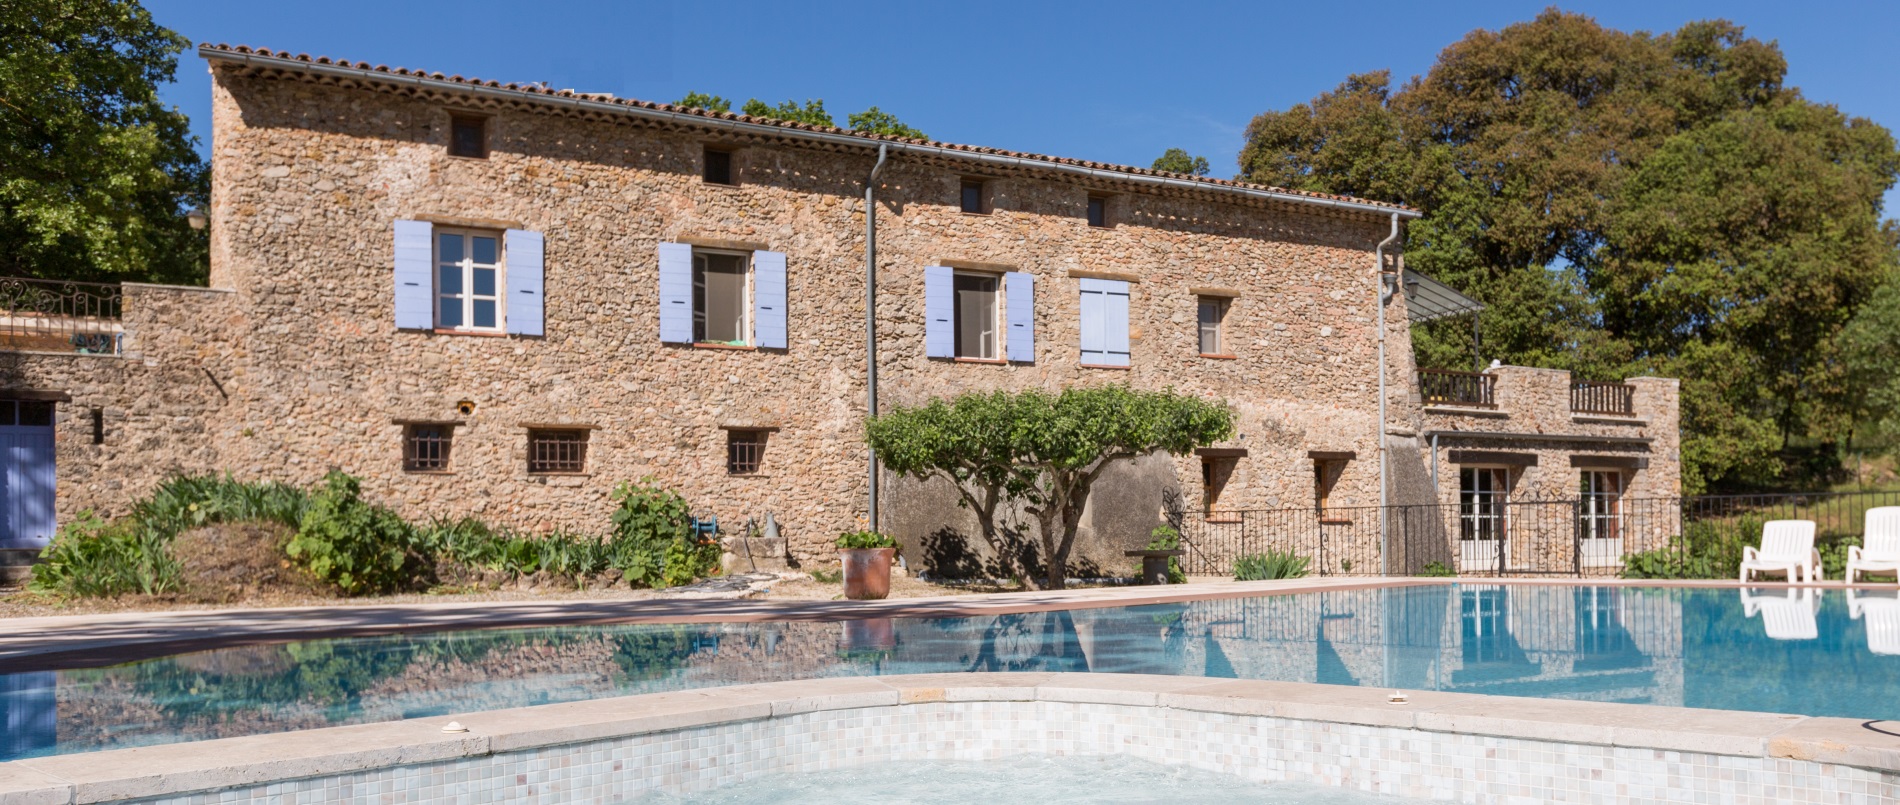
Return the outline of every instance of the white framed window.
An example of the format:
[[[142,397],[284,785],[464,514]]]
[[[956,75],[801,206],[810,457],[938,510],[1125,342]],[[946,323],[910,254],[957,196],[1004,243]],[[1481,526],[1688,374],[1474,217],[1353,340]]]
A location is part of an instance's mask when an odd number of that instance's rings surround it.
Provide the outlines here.
[[[740,346],[751,345],[750,294],[751,253],[746,252],[729,252],[695,249],[693,253],[693,307],[695,343]]]
[[[1199,351],[1201,355],[1216,356],[1225,356],[1230,354],[1226,348],[1223,329],[1230,302],[1228,298],[1213,296],[1199,296],[1197,316]]]
[[[435,324],[438,329],[483,332],[503,332],[505,311],[501,299],[505,287],[501,232],[491,231],[435,228],[436,302]]]
[[[957,271],[953,276],[955,337],[955,357],[985,360],[999,360],[999,328],[1002,300],[1000,277],[994,274]]]
[[[1460,490],[1459,495],[1462,541],[1495,541],[1503,538],[1506,528],[1505,504],[1508,496],[1509,469],[1486,467],[1463,467],[1460,471]]]

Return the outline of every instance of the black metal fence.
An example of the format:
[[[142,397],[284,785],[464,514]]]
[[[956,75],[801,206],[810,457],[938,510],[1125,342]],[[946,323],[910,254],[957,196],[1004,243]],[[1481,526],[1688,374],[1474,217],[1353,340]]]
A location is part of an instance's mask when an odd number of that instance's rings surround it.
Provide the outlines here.
[[[1418,372],[1421,398],[1425,404],[1491,408],[1496,408],[1495,388],[1497,376],[1492,374],[1425,369]]]
[[[1191,574],[1226,575],[1240,556],[1287,552],[1308,558],[1309,574],[1360,576],[1394,575],[1573,576],[1616,575],[1630,569],[1649,574],[1725,577],[1735,573],[1743,545],[1758,545],[1763,522],[1784,518],[1816,521],[1818,545],[1826,567],[1837,576],[1846,547],[1859,542],[1867,509],[1900,505],[1900,491],[1878,492],[1706,496],[1640,499],[1599,496],[1557,500],[1507,501],[1476,499],[1450,504],[1384,506],[1384,538],[1381,533],[1381,507],[1236,511],[1183,517],[1184,568]]]
[[[121,352],[123,339],[121,324],[122,291],[119,285],[18,278],[0,278],[0,349],[115,354]]]

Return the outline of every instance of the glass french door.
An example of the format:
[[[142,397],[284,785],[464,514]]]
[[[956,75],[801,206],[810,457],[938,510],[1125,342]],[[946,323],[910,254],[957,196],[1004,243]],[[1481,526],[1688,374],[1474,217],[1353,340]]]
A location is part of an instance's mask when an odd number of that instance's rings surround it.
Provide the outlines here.
[[[1460,470],[1459,516],[1460,520],[1460,563],[1463,570],[1495,570],[1499,568],[1500,553],[1508,525],[1505,506],[1508,493],[1508,470],[1503,468],[1466,467]]]
[[[1624,485],[1622,473],[1614,471],[1584,470],[1580,477],[1580,491],[1579,556],[1582,567],[1606,567],[1619,565],[1622,556],[1623,516],[1622,498]]]

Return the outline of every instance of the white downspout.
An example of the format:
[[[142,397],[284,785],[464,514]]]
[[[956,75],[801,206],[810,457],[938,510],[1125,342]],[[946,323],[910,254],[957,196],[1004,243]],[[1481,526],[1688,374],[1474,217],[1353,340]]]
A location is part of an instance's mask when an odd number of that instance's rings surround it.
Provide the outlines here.
[[[1389,474],[1385,435],[1387,416],[1387,376],[1385,307],[1394,292],[1393,275],[1385,270],[1384,250],[1399,238],[1399,214],[1391,215],[1389,236],[1375,246],[1375,269],[1378,280],[1376,312],[1377,326],[1377,353],[1379,382],[1378,421],[1375,434],[1379,466],[1379,530],[1381,542],[1381,576],[1389,574],[1390,566],[1389,558],[1390,550],[1388,526]]]

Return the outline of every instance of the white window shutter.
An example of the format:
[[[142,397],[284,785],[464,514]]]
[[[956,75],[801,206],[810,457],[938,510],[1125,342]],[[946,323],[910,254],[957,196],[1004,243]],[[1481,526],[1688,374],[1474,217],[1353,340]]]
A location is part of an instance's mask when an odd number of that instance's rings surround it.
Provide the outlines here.
[[[925,276],[926,316],[926,356],[932,358],[955,358],[955,334],[954,269],[947,266],[927,266],[924,270]]]
[[[692,249],[691,244],[677,243],[660,243],[658,247],[659,274],[658,278],[660,341],[668,343],[691,343],[693,339],[693,312]]]
[[[395,220],[394,227],[393,278],[394,282],[394,319],[397,329],[434,329],[434,299],[432,225],[427,221]]]
[[[1005,295],[1007,326],[1007,360],[1014,362],[1035,362],[1034,311],[1034,276],[1025,272],[1010,272],[1005,275]]]
[[[1080,282],[1081,322],[1081,363],[1108,366],[1130,366],[1129,325],[1129,283],[1123,281],[1082,278]]]
[[[506,331],[511,334],[544,336],[544,235],[539,232],[520,230],[506,230],[505,237]]]
[[[785,253],[769,251],[753,251],[754,290],[754,341],[757,348],[784,349],[788,347],[787,291],[787,261]]]

